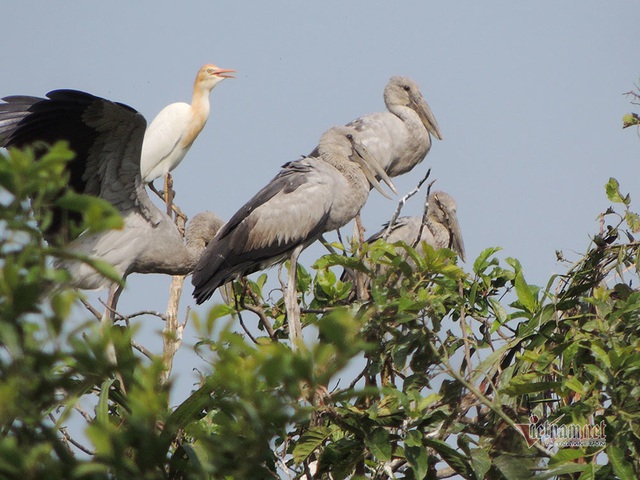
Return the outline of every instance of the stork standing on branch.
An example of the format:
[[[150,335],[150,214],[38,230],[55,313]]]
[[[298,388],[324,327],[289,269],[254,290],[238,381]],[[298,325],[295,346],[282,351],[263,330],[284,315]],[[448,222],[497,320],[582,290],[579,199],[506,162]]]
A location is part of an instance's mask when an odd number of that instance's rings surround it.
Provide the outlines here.
[[[371,185],[387,196],[375,176],[380,176],[395,193],[395,188],[384,171],[363,145],[355,128],[342,126],[329,129],[320,139],[317,155],[286,163],[277,176],[242,207],[222,228],[208,246],[195,269],[192,281],[195,288],[193,294],[199,304],[209,299],[216,289],[228,281],[266,268],[276,263],[290,259],[289,281],[285,297],[290,337],[294,349],[300,336],[299,307],[295,297],[297,258],[301,251],[315,241],[324,233],[342,227],[356,216],[367,200]]]

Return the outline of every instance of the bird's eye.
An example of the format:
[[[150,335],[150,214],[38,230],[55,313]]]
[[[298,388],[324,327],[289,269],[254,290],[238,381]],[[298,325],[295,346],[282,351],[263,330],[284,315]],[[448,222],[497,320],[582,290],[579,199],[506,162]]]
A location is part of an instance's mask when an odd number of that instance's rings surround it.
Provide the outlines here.
[[[346,137],[348,139],[351,141],[353,140],[353,135],[351,134],[347,134]]]
[[[410,91],[410,86],[406,85],[405,84],[402,88],[406,91],[408,91],[406,92]]]
[[[212,68],[208,68],[207,71],[208,74],[214,74],[214,69]]]

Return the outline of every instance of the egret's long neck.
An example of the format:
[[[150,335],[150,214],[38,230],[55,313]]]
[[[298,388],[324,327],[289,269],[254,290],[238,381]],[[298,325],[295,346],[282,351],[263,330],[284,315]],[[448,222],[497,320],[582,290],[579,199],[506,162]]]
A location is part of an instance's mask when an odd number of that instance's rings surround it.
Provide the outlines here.
[[[211,90],[203,86],[196,82],[193,92],[191,106],[191,119],[182,141],[183,148],[187,148],[191,146],[195,139],[202,130],[208,118],[210,111],[210,106],[209,95]]]

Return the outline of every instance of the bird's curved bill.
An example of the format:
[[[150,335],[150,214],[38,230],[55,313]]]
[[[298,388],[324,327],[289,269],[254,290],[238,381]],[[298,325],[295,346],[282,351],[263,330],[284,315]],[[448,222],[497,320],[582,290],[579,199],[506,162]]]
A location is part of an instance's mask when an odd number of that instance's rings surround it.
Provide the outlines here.
[[[437,138],[437,139],[442,140],[442,135],[436,120],[430,108],[424,99],[421,95],[417,95],[411,99],[411,100],[415,107],[415,109],[419,116],[421,120],[429,132]]]
[[[230,73],[236,73],[236,70],[230,69],[225,69],[219,68],[215,73],[217,76],[225,78],[235,78],[235,75],[231,75]]]
[[[355,159],[361,167],[365,175],[373,187],[377,190],[384,196],[389,199],[393,198],[387,194],[382,187],[376,176],[382,179],[387,184],[394,194],[398,193],[395,186],[387,174],[374,157],[370,155],[364,145],[358,142],[354,142],[354,149],[356,154]]]

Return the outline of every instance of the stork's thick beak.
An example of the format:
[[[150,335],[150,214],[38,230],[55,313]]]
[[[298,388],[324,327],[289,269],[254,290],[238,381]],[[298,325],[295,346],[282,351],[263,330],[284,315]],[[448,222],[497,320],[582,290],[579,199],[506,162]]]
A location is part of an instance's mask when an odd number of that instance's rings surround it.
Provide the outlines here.
[[[411,101],[415,109],[426,128],[430,133],[438,139],[442,141],[442,135],[436,120],[428,105],[422,96],[418,93],[411,96]]]
[[[356,154],[355,159],[361,167],[365,175],[373,187],[388,199],[392,199],[383,189],[376,176],[378,176],[387,184],[394,194],[397,194],[397,189],[387,174],[374,157],[370,155],[368,151],[363,144],[355,140],[353,142],[353,147]]]
[[[236,73],[236,71],[232,69],[224,69],[220,68],[216,70],[215,75],[225,78],[235,78],[235,76],[234,75],[230,75],[227,73]]]
[[[456,217],[451,222],[449,227],[451,236],[451,249],[458,253],[460,259],[464,262],[466,262],[465,255],[465,249],[463,240],[461,235],[460,228]]]

